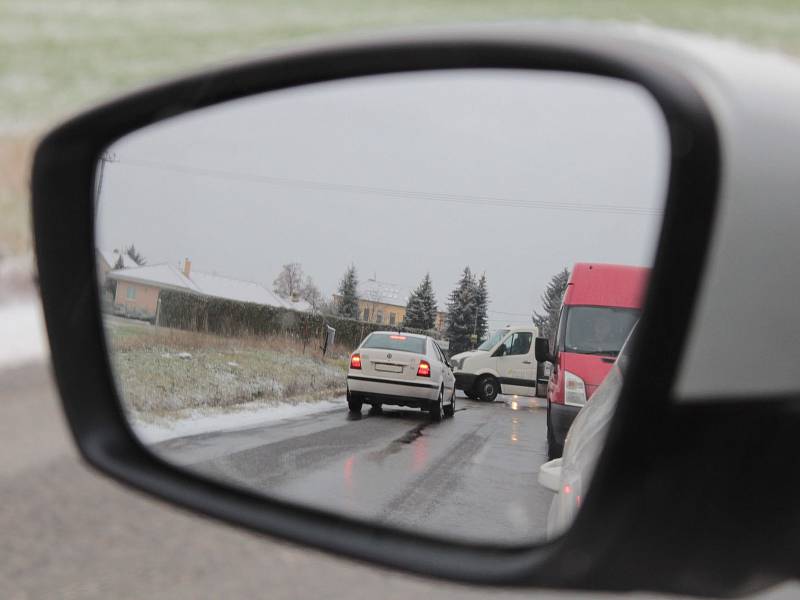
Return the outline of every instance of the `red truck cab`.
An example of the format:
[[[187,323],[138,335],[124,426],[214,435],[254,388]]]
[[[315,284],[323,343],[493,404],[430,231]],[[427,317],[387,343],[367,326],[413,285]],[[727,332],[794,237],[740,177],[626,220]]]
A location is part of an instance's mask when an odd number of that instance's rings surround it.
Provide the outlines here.
[[[547,388],[548,409],[547,418],[548,455],[551,459],[560,457],[568,430],[575,417],[607,375],[630,332],[639,317],[649,272],[649,268],[621,265],[590,263],[576,263],[572,270],[563,299],[553,350],[546,338],[536,338],[536,359],[541,362],[548,361],[553,365]]]

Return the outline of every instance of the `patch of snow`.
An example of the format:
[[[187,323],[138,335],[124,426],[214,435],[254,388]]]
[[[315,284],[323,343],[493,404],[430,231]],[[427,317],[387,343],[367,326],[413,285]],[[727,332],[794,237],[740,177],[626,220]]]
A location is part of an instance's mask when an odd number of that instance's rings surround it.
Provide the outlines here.
[[[5,304],[0,304],[0,369],[10,368],[30,362],[45,360],[49,352],[42,312],[38,299],[32,297],[26,300],[19,299]]]
[[[259,405],[255,407],[244,407],[239,410],[198,410],[188,411],[183,418],[172,420],[165,419],[154,422],[133,418],[131,425],[140,441],[145,444],[153,444],[171,439],[213,432],[241,430],[329,411],[343,409],[346,405],[345,396],[334,399],[293,404],[283,403],[271,406]]]
[[[180,352],[175,355],[176,357],[183,359],[190,359],[192,358],[192,354],[188,352]]]

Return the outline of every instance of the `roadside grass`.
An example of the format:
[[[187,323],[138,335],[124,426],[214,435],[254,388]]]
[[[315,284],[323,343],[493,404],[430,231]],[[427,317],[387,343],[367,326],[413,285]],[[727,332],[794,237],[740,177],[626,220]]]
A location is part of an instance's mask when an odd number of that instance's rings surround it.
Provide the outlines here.
[[[32,251],[32,238],[28,200],[28,177],[30,161],[33,149],[34,139],[32,135],[0,135],[0,262],[4,257],[21,255]]]
[[[0,213],[0,257],[31,252],[27,182],[32,142],[48,125],[87,104],[151,80],[239,57],[261,53],[278,45],[318,36],[428,24],[511,21],[556,18],[636,22],[702,32],[800,55],[800,4],[792,0],[765,0],[757,4],[731,0],[493,0],[407,0],[399,3],[394,0],[304,0],[293,2],[274,0],[140,0],[131,3],[106,0],[0,0]]]
[[[291,338],[222,337],[213,335],[162,328],[110,318],[106,326],[115,377],[125,407],[137,420],[154,421],[184,418],[192,411],[239,410],[245,408],[327,400],[344,394],[348,353],[338,348],[323,360],[318,349],[307,346]]]

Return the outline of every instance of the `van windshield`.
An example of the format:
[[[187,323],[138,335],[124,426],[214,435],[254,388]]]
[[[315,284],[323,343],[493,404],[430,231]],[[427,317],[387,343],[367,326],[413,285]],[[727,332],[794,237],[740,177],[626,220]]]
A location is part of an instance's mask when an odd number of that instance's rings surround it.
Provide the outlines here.
[[[496,345],[508,334],[509,330],[505,329],[497,330],[485,341],[477,347],[477,350],[481,350],[488,351]]]
[[[566,327],[564,343],[564,351],[585,354],[598,354],[616,356],[619,352],[633,327],[639,318],[641,313],[639,309],[585,306],[570,306],[566,313]]]

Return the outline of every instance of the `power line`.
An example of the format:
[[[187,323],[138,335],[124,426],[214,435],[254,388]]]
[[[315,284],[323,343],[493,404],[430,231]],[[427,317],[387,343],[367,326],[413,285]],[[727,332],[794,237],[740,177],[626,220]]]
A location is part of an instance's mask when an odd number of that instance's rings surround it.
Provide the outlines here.
[[[356,194],[366,194],[386,197],[492,207],[552,210],[628,215],[662,215],[664,210],[650,208],[610,204],[583,204],[574,202],[531,200],[523,200],[497,197],[409,190],[310,180],[285,178],[249,173],[184,165],[156,162],[140,159],[117,160],[115,164],[123,164],[135,167],[146,168],[233,180],[254,182],[292,188],[321,191],[346,192]]]

